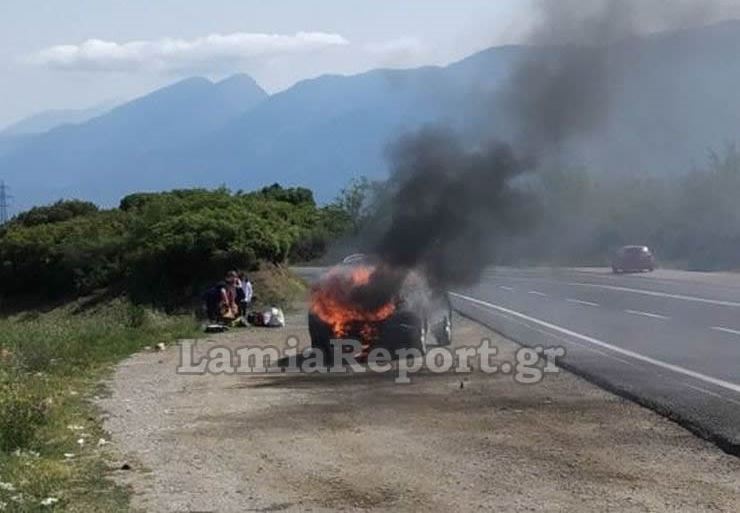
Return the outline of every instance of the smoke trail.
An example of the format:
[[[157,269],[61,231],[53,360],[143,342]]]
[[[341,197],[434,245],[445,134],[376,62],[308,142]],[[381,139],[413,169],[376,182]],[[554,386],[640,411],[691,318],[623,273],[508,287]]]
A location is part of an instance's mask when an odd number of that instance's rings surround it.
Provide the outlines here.
[[[422,271],[435,289],[441,291],[475,282],[496,257],[497,244],[503,236],[523,232],[532,227],[537,205],[533,195],[522,186],[528,174],[546,167],[554,159],[560,162],[572,142],[602,136],[609,117],[610,87],[619,79],[626,61],[624,52],[614,53],[614,49],[644,31],[680,26],[691,20],[703,19],[711,13],[713,2],[601,0],[586,3],[578,0],[539,1],[541,19],[529,38],[530,46],[504,86],[486,102],[504,112],[512,140],[479,142],[471,148],[449,131],[429,128],[403,138],[392,147],[391,156],[393,194],[389,202],[391,214],[390,226],[375,246],[375,251],[383,262],[393,269],[417,269]],[[366,297],[386,298],[398,292],[399,282],[381,271]],[[483,128],[482,134],[494,133]]]
[[[476,281],[483,268],[490,263],[498,235],[519,231],[532,220],[532,198],[511,184],[512,179],[524,172],[531,163],[515,153],[511,146],[496,142],[468,151],[450,131],[428,128],[414,135],[404,137],[392,148],[391,157],[395,171],[392,179],[397,188],[392,204],[393,218],[390,227],[377,244],[377,253],[383,261],[393,267],[421,269],[433,287],[439,290]]]
[[[494,101],[502,104],[516,130],[515,144],[521,146],[543,158],[563,152],[568,144],[581,139],[593,140],[604,138],[615,88],[640,58],[629,45],[650,32],[672,30],[700,25],[720,15],[724,11],[720,0],[594,0],[587,2],[579,0],[540,0],[536,3],[540,17],[528,39],[531,49],[514,72],[507,86]]]

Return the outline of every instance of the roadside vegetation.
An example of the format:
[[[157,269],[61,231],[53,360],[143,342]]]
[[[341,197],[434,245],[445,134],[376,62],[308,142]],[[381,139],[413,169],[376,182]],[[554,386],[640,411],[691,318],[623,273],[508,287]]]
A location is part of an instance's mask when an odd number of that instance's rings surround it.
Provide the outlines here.
[[[317,207],[310,190],[301,188],[287,189],[275,185],[250,194],[225,190],[184,190],[161,193],[134,194],[124,198],[117,209],[100,210],[93,204],[77,201],[62,201],[50,206],[38,207],[20,215],[0,229],[0,278],[2,299],[6,308],[16,304],[28,305],[29,299],[40,302],[78,297],[103,288],[126,294],[134,302],[169,309],[188,303],[228,269],[258,270],[264,264],[278,266],[292,260],[309,260],[321,254],[330,240],[346,229],[349,221],[344,211],[337,206]]]
[[[285,305],[304,291],[303,284],[286,269],[290,262],[335,262],[348,253],[369,249],[391,221],[390,199],[397,184],[359,179],[349,184],[333,204],[318,207],[310,190],[275,185],[253,192],[196,189],[125,196],[117,208],[102,209],[89,202],[71,200],[29,210],[0,228],[0,511],[127,511],[127,491],[110,481],[111,460],[91,397],[102,392],[97,385],[114,363],[141,349],[197,335],[197,322],[193,312],[204,289],[221,278],[227,269],[241,269],[250,273],[259,303]],[[605,177],[581,169],[541,172],[520,182],[538,198],[539,222],[525,232],[499,241],[498,264],[606,265],[610,251],[623,244],[649,244],[663,263],[691,269],[740,269],[740,208],[740,150],[730,145],[722,154],[712,154],[708,166],[683,177]]]
[[[549,263],[561,265],[607,265],[610,253],[622,245],[645,244],[654,249],[660,265],[691,270],[740,270],[740,210],[737,199],[740,195],[740,151],[735,145],[728,145],[721,152],[710,152],[707,163],[686,175],[660,175],[606,176],[580,169],[543,173],[533,186],[541,199],[542,219],[535,232],[511,242],[504,257],[510,262]]]
[[[0,511],[27,512],[54,511],[126,511],[127,492],[108,479],[110,462],[106,459],[107,441],[91,401],[93,394],[105,392],[98,389],[98,382],[113,363],[142,348],[196,335],[196,322],[192,316],[175,316],[159,314],[121,299],[99,302],[100,298],[92,296],[43,313],[35,311],[4,317],[0,322]]]
[[[685,175],[634,173],[608,175],[584,168],[544,169],[522,178],[517,185],[526,189],[536,201],[536,223],[513,235],[501,236],[496,245],[496,263],[506,265],[608,266],[611,254],[622,245],[645,244],[652,248],[660,265],[682,269],[709,271],[740,271],[740,148],[728,144],[722,151],[710,153],[706,164]],[[351,219],[350,228],[326,261],[332,261],[346,253],[368,249],[391,221],[388,202],[394,191],[394,182],[374,182],[362,179],[353,182],[340,197],[340,204]]]
[[[115,363],[141,349],[198,335],[196,312],[203,289],[221,279],[227,269],[240,269],[250,272],[258,303],[286,305],[304,290],[303,284],[286,269],[287,262],[313,260],[324,252],[328,243],[349,227],[350,217],[340,205],[316,206],[311,190],[274,185],[255,192],[232,192],[225,189],[133,194],[123,199],[118,208],[103,209],[84,201],[63,201],[22,213],[0,229],[0,469],[0,512],[72,511],[128,511],[127,491],[109,480],[115,455],[109,454],[106,438],[91,400],[100,391],[99,382]]]

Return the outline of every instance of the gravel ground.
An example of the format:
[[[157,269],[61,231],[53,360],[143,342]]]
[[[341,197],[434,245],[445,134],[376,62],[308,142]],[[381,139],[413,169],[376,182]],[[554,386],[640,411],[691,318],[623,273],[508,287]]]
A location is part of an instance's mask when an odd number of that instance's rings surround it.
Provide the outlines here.
[[[509,375],[420,373],[409,385],[396,385],[390,375],[312,376],[179,375],[176,371],[180,352],[174,346],[161,353],[139,353],[121,364],[108,384],[112,395],[100,401],[116,450],[133,469],[115,472],[116,477],[133,488],[133,505],[142,511],[165,512],[373,511],[382,512],[424,511],[667,512],[740,511],[740,462],[652,412],[607,393],[566,372],[546,376],[540,384],[520,385]],[[197,342],[200,355],[215,345],[235,348],[250,344],[284,344],[290,335],[307,342],[305,310],[288,315],[288,328],[275,330],[242,329]],[[455,320],[456,344],[468,345],[488,337],[499,348],[499,361],[513,361],[516,345],[468,319]]]

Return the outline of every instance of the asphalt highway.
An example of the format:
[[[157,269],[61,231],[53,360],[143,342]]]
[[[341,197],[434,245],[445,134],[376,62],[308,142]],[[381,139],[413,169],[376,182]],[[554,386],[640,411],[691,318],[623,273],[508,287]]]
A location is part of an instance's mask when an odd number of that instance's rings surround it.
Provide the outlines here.
[[[484,324],[523,345],[565,348],[566,355],[558,361],[560,365],[607,389],[657,411],[735,455],[740,455],[740,273],[699,273],[665,270],[649,273],[613,275],[607,268],[564,269],[541,268],[535,269],[495,268],[487,271],[479,284],[471,288],[449,291],[453,305],[461,313]],[[317,267],[296,269],[308,281],[314,282],[326,269]]]
[[[527,346],[563,347],[567,353],[560,361],[561,365],[604,387],[658,411],[734,454],[740,454],[740,275],[659,270],[653,273],[614,275],[607,269],[521,269],[497,268],[488,271],[478,286],[451,292],[453,304],[460,312]]]

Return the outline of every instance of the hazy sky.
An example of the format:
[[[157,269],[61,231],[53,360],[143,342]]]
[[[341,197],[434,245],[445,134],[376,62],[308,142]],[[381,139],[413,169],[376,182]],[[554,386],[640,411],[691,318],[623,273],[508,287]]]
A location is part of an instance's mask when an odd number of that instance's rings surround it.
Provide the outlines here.
[[[269,1],[235,0],[0,0],[0,98],[0,127],[33,113],[51,108],[80,108],[118,99],[128,99],[183,77],[198,74],[217,78],[236,72],[248,72],[270,93],[285,88],[299,80],[325,73],[353,73],[376,67],[406,67],[424,64],[445,64],[492,45],[519,41],[530,25],[532,15],[531,0],[275,0]]]
[[[600,3],[628,1],[641,8],[652,4],[654,19],[641,15],[639,20],[659,31],[662,23],[675,24],[671,14],[688,13],[687,24],[740,15],[740,0],[260,0],[0,0],[0,127],[37,112],[52,108],[83,108],[130,99],[187,76],[203,75],[216,79],[238,72],[250,73],[269,93],[285,89],[299,80],[327,73],[355,73],[378,67],[411,67],[426,64],[446,64],[493,45],[522,42],[537,22],[543,4],[550,13],[585,11]],[[711,4],[713,14],[694,19]]]

